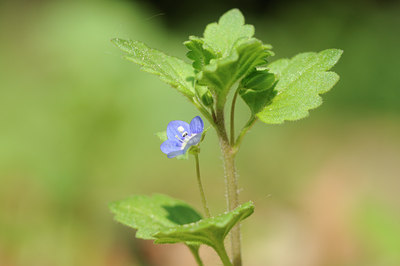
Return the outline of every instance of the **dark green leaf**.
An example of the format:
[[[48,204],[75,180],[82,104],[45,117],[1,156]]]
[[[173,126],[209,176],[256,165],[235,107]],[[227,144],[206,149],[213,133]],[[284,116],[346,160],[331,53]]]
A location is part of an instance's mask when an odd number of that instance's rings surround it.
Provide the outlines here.
[[[275,74],[270,73],[266,70],[257,71],[259,70],[253,72],[242,80],[239,86],[239,93],[242,98],[249,107],[251,111],[254,115],[261,111],[272,99],[276,94],[274,90],[275,80]]]

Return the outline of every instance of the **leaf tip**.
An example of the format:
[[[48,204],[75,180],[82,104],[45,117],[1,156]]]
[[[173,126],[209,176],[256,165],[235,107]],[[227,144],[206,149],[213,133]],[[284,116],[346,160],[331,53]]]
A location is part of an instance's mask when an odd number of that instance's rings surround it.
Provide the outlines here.
[[[118,46],[118,45],[121,41],[121,39],[119,38],[113,38],[110,40],[111,42],[112,43],[117,46]]]
[[[116,214],[116,212],[117,202],[113,201],[115,202],[109,202],[108,205],[108,209],[112,212],[110,213]]]

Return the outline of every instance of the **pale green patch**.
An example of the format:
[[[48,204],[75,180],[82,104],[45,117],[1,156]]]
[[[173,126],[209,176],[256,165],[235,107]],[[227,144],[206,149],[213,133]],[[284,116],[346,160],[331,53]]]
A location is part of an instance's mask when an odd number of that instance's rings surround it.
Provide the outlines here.
[[[291,59],[282,59],[272,63],[267,68],[277,76],[278,81],[275,87],[276,95],[272,100],[262,111],[257,114],[258,118],[262,121],[269,124],[278,124],[282,123],[286,120],[297,120],[308,116],[310,109],[314,109],[322,104],[322,99],[319,95],[326,92],[332,88],[340,78],[336,73],[327,71],[334,66],[341,56],[342,51],[338,49],[330,49],[317,53],[303,53],[296,56]]]
[[[162,132],[158,132],[154,134],[163,142],[167,140],[168,139],[167,132],[165,131],[160,131]]]

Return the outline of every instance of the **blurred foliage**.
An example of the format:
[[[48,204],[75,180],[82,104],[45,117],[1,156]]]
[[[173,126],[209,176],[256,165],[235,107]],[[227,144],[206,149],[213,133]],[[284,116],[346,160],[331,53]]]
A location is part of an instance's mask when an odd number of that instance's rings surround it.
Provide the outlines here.
[[[187,50],[182,44],[189,34],[200,35],[205,24],[215,20],[224,11],[232,7],[223,2],[213,11],[206,5],[200,5],[191,17],[176,17],[177,24],[162,24],[172,14],[138,2],[108,1],[7,1],[0,4],[0,265],[190,265],[193,261],[176,262],[185,255],[175,256],[171,248],[167,252],[146,243],[133,240],[133,234],[116,225],[107,209],[107,203],[134,194],[165,193],[177,198],[181,198],[199,208],[192,161],[167,160],[159,150],[159,140],[153,134],[164,129],[171,119],[188,120],[198,114],[185,99],[151,75],[143,73],[132,64],[121,59],[120,52],[108,41],[114,37],[136,39],[183,59]],[[238,161],[243,202],[251,199],[255,200],[256,212],[244,227],[244,255],[249,265],[383,265],[399,265],[400,259],[394,252],[400,248],[394,236],[398,235],[400,203],[398,196],[400,149],[399,85],[400,48],[400,6],[394,2],[354,1],[339,1],[284,2],[253,16],[245,12],[247,22],[256,26],[256,37],[274,46],[275,59],[292,56],[302,51],[316,51],[336,47],[344,50],[344,55],[335,70],[342,77],[336,88],[324,96],[325,104],[306,120],[277,126],[257,125],[245,140]],[[215,213],[224,210],[224,184],[215,135],[210,134],[202,145],[201,161],[205,188]],[[247,120],[246,106],[242,102],[239,106],[237,126]]]

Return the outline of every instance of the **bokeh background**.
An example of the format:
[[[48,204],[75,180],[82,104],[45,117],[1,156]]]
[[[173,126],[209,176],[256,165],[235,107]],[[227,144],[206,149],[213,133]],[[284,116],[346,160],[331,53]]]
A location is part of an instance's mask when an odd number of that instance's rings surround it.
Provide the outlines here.
[[[324,95],[325,103],[306,119],[277,126],[258,123],[246,138],[237,159],[242,201],[253,200],[256,205],[256,213],[243,223],[243,254],[245,265],[260,266],[395,266],[400,264],[400,7],[399,2],[374,0],[356,1],[210,1],[92,1],[10,1],[0,2],[0,266],[47,266],[94,265],[100,266],[157,265],[168,266],[195,265],[189,251],[182,245],[154,245],[149,241],[135,240],[133,231],[114,222],[107,208],[107,203],[135,194],[163,193],[185,200],[201,210],[195,179],[193,161],[168,160],[159,150],[159,141],[153,134],[166,128],[168,121],[176,119],[188,121],[197,114],[194,108],[175,91],[151,75],[140,71],[137,66],[121,59],[121,52],[108,41],[114,37],[137,39],[183,59],[187,49],[181,44],[190,35],[201,35],[206,24],[217,20],[221,13],[238,6],[246,16],[246,22],[256,26],[256,37],[273,45],[276,55],[273,60],[306,51],[318,51],[328,48],[341,48],[345,53],[335,69],[342,78],[330,93]],[[202,147],[201,160],[204,185],[213,214],[223,211],[225,207],[222,165],[215,133],[209,133]],[[202,248],[201,253],[207,265],[219,265],[219,260],[209,248]],[[248,115],[245,105],[239,103],[237,124],[244,123]]]

